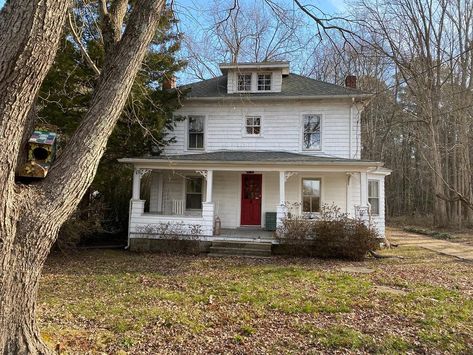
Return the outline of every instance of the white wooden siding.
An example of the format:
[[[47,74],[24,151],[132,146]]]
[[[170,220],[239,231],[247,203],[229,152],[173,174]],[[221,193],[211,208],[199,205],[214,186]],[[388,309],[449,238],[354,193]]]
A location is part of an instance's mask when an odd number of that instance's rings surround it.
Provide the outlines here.
[[[318,103],[309,103],[304,101],[294,102],[294,101],[262,103],[256,102],[200,103],[200,104],[188,102],[175,114],[182,115],[205,115],[206,121],[204,136],[205,144],[204,151],[209,152],[223,150],[262,150],[285,151],[315,155],[324,154],[346,158],[359,158],[359,147],[360,143],[358,119],[359,111],[355,108],[353,109],[352,140],[352,153],[349,152],[350,142],[349,126],[351,101],[347,100],[335,103],[327,101]],[[302,115],[307,113],[322,114],[321,151],[302,150]],[[176,142],[165,149],[165,154],[200,153],[203,151],[187,150],[187,124],[185,120],[177,123],[175,130],[169,134],[176,137]],[[246,115],[262,116],[262,130],[261,135],[256,137],[246,136],[242,133],[244,129],[244,119]]]

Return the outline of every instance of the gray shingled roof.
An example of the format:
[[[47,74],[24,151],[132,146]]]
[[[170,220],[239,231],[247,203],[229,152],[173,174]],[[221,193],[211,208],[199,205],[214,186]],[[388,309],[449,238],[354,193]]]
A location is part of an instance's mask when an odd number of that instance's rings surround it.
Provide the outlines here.
[[[359,96],[369,96],[369,94],[357,89],[349,88],[317,80],[292,73],[282,78],[282,92],[241,93],[227,94],[227,76],[223,75],[218,77],[182,86],[181,89],[192,89],[186,98],[200,98],[251,97],[305,97],[310,96],[314,97],[341,96],[348,96],[352,95]]]
[[[317,156],[295,153],[279,151],[218,151],[205,153],[154,156],[139,158],[137,159],[146,159],[160,161],[181,161],[204,162],[241,162],[294,163],[372,163],[375,165],[381,164],[377,162],[366,160],[348,159],[329,156]]]

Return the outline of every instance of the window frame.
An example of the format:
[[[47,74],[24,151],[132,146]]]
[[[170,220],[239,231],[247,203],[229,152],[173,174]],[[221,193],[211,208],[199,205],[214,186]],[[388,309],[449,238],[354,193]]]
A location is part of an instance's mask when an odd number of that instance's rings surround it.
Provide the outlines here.
[[[323,115],[319,113],[307,112],[301,114],[301,150],[304,151],[322,151],[323,141],[323,123],[324,119]],[[305,147],[305,118],[308,116],[318,116],[319,118],[319,142],[318,146],[313,148],[309,147],[309,148]],[[309,134],[314,134],[314,132],[310,133],[306,133]]]
[[[251,92],[253,87],[253,72],[237,72],[236,75],[236,86],[237,92]],[[246,89],[246,83],[245,85],[245,89],[240,89],[240,84],[239,77],[241,76],[249,76],[250,80],[249,81],[249,89]]]
[[[184,195],[185,211],[202,211],[202,207],[204,200],[204,180],[202,176],[194,175],[188,175],[184,177]],[[199,195],[201,196],[201,204],[200,202],[201,207],[199,208],[188,208],[187,205],[187,198],[188,194]],[[187,185],[188,180],[192,180],[191,179],[197,180],[197,179],[201,181],[201,191],[200,193],[194,192],[188,192],[188,183]]]
[[[261,137],[262,135],[262,123],[263,119],[262,115],[252,114],[248,114],[250,115],[244,115],[243,120],[243,136],[246,137]],[[259,126],[255,125],[256,124],[250,125],[247,124],[247,119],[249,118],[259,118]],[[253,128],[253,132],[254,132],[254,128],[259,127],[259,132],[258,134],[252,133],[248,133],[247,128],[249,127]]]
[[[267,92],[272,91],[273,77],[273,73],[271,72],[257,72],[256,75],[256,91],[261,92]],[[263,88],[265,89],[260,89],[260,85],[259,81],[260,79],[259,77],[260,75],[269,76],[269,89]],[[263,87],[266,87],[266,83],[265,84],[264,82]],[[266,78],[263,80],[267,80]]]
[[[323,182],[321,177],[313,177],[307,176],[305,177],[301,177],[300,183],[301,203],[301,214],[304,215],[316,215],[320,214],[322,206],[322,184]],[[314,195],[305,195],[304,192],[304,180],[314,180],[319,181],[319,210],[317,211],[304,211],[304,196],[316,196]]]
[[[206,144],[206,126],[207,118],[205,115],[201,114],[190,114],[192,115],[187,115],[186,122],[186,149],[189,150],[193,151],[200,150],[205,150]],[[202,133],[192,133],[195,134],[202,134],[202,147],[190,147],[190,118],[201,117],[203,121],[203,124]]]
[[[370,208],[371,215],[375,216],[379,216],[381,211],[381,200],[380,185],[380,181],[377,179],[368,179],[367,193],[368,201]],[[370,183],[376,183],[377,187],[377,196],[370,196]],[[370,201],[374,199],[377,200],[377,212],[373,214],[373,205]]]

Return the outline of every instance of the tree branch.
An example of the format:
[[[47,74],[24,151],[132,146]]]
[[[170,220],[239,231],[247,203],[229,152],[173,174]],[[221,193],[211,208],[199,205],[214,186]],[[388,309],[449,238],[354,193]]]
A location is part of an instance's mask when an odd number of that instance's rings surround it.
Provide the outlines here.
[[[91,58],[87,50],[83,44],[80,37],[77,32],[75,27],[72,21],[72,16],[71,11],[69,11],[68,16],[68,23],[72,33],[73,37],[85,59],[90,68],[91,68],[98,77],[101,73],[100,71]]]

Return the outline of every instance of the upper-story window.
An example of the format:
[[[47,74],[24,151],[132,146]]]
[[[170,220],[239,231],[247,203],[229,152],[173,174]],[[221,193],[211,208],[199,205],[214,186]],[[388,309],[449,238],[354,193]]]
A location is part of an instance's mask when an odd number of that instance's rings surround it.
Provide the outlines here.
[[[189,116],[188,121],[188,149],[204,149],[204,126],[205,116]]]
[[[303,149],[310,150],[321,150],[321,116],[313,114],[308,114],[303,116]]]
[[[258,73],[257,87],[258,91],[270,91],[271,89],[271,77],[272,77],[271,73]]]
[[[251,91],[252,87],[252,74],[250,73],[239,73],[238,76],[238,91]]]
[[[247,135],[256,136],[261,134],[261,117],[259,116],[246,116],[245,119],[245,134]]]

